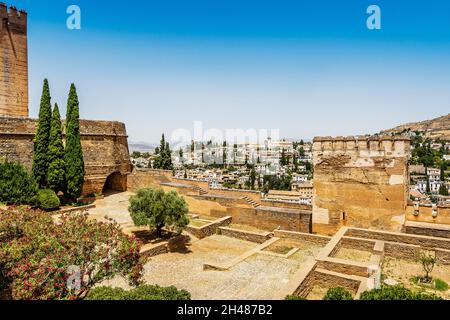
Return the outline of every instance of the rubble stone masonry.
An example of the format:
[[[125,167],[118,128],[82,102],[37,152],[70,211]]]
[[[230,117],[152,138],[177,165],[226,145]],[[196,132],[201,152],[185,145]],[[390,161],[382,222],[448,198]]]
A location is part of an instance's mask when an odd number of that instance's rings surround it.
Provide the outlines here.
[[[361,137],[318,137],[313,140],[314,175],[313,220],[314,224],[343,225],[364,228],[373,228],[400,231],[404,221],[408,198],[409,182],[408,164],[410,145],[410,139],[406,137],[376,136],[363,136]]]
[[[126,129],[124,124],[119,122],[83,120],[80,120],[80,127],[85,166],[85,182],[83,190],[83,195],[96,194],[100,194],[104,187],[119,191],[125,191],[127,188],[127,176],[131,171],[131,165],[128,146]],[[30,169],[32,165],[33,145],[34,134],[36,130],[37,120],[25,118],[16,118],[0,117],[0,158],[4,158],[21,163]]]
[[[15,117],[28,117],[28,60],[27,37],[27,14],[23,11],[19,11],[14,7],[7,8],[6,4],[0,3],[0,49],[1,53],[0,70],[0,115]]]

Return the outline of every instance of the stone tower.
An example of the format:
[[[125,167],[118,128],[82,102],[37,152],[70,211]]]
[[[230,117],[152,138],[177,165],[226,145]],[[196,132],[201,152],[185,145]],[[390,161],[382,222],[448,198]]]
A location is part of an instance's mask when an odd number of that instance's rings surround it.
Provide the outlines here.
[[[408,163],[410,151],[410,139],[402,136],[364,136],[360,137],[319,137],[314,139],[313,147],[314,173],[313,221],[317,224],[333,225],[338,226],[344,225],[354,227],[383,229],[388,230],[400,230],[402,225],[407,204],[409,191],[409,178]]]
[[[22,10],[18,11],[15,7],[7,7],[4,3],[0,3],[0,48],[1,52],[0,71],[0,117],[29,117],[28,106],[28,59],[27,36],[27,16],[26,12]]]

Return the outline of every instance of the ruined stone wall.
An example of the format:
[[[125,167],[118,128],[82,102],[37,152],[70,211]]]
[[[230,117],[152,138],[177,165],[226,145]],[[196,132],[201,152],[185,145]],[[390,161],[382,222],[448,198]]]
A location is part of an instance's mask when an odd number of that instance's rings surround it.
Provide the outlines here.
[[[19,11],[14,7],[7,8],[5,4],[0,3],[0,49],[1,53],[0,70],[0,116],[23,117],[28,117],[28,65],[27,32],[27,14],[23,11]]]
[[[82,143],[85,166],[85,184],[83,188],[83,194],[86,195],[93,193],[101,193],[109,176],[111,176],[109,182],[109,186],[113,188],[118,188],[118,191],[126,190],[127,182],[127,176],[131,170],[126,130],[125,125],[119,122],[80,120],[81,141]],[[33,144],[34,135],[36,130],[37,120],[25,118],[0,118],[0,158],[5,158],[11,161],[19,162],[31,169],[32,164]]]
[[[313,222],[318,224],[351,226],[365,228],[374,228],[392,230],[401,230],[408,199],[409,182],[408,161],[410,146],[410,138],[402,137],[363,137],[314,138],[313,146],[314,174]]]

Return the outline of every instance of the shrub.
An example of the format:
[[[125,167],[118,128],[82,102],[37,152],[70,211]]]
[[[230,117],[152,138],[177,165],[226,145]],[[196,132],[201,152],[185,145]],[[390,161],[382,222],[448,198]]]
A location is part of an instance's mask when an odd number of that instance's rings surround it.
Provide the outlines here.
[[[37,203],[39,207],[40,208],[47,211],[55,210],[59,208],[60,206],[60,200],[53,190],[49,189],[43,189],[38,191],[37,198]]]
[[[353,300],[351,293],[343,288],[339,287],[334,287],[336,288],[330,288],[327,292],[323,299],[324,300]]]
[[[33,204],[35,201],[38,188],[33,176],[29,173],[25,167],[17,163],[7,162],[0,162],[0,202],[17,205]]]
[[[420,292],[414,292],[406,288],[402,285],[397,285],[395,286],[383,286],[379,289],[375,289],[370,291],[367,291],[361,294],[360,300],[441,300],[441,298],[437,296],[432,294],[428,294]]]
[[[148,226],[155,229],[158,237],[162,237],[162,228],[166,227],[170,230],[179,233],[189,224],[189,220],[187,216],[189,210],[186,202],[183,198],[179,196],[177,192],[173,191],[167,193],[160,189],[147,188],[139,190],[136,195],[130,198],[130,204],[129,208],[130,214],[136,226]]]
[[[141,285],[129,291],[120,288],[100,287],[95,288],[90,291],[86,298],[88,300],[191,300],[191,294],[185,290],[179,290],[173,286],[165,288],[157,285]]]
[[[447,283],[444,281],[440,279],[435,279],[434,284],[435,289],[441,291],[447,291],[449,287]]]
[[[284,300],[306,300],[306,299],[300,296],[296,295],[287,295]]]
[[[0,214],[0,283],[11,291],[13,299],[20,300],[40,300],[79,299],[96,284],[104,280],[109,279],[118,274],[128,277],[130,284],[135,285],[139,283],[143,267],[140,257],[140,245],[136,239],[129,237],[122,233],[117,223],[102,223],[89,220],[86,214],[80,214],[63,215],[56,225],[49,213],[38,211],[20,209],[22,210],[9,210]],[[68,284],[77,284],[77,286],[68,286]]]

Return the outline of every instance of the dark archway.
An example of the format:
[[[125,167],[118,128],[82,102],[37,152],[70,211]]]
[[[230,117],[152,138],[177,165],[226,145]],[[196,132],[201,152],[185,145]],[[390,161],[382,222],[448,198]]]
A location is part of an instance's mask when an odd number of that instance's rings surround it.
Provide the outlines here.
[[[105,194],[115,192],[123,192],[127,190],[127,175],[123,175],[119,172],[114,172],[108,176],[105,182],[103,189],[103,194]]]

